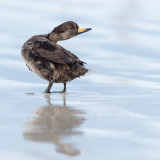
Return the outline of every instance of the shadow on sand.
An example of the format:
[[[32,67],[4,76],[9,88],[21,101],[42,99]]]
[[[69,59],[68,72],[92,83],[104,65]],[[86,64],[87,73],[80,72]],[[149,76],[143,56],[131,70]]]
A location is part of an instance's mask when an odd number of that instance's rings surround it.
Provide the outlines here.
[[[50,95],[44,95],[47,100],[48,105],[39,107],[39,108],[34,111],[33,112],[34,116],[32,118],[28,119],[26,123],[25,124],[25,130],[23,134],[23,137],[28,140],[32,141],[41,142],[48,142],[53,143],[56,147],[56,151],[60,153],[62,153],[69,156],[76,156],[80,154],[81,152],[80,150],[76,148],[73,144],[67,143],[62,142],[64,138],[70,137],[74,135],[82,135],[83,133],[77,129],[84,121],[85,119],[80,115],[84,114],[84,112],[74,109],[70,107],[66,106],[66,97],[67,96],[63,95],[63,105],[53,105],[50,101]]]

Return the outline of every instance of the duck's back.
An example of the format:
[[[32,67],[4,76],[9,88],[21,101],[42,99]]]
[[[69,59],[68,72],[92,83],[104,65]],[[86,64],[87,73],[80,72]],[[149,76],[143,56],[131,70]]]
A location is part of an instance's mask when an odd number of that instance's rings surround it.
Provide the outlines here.
[[[84,62],[83,62],[76,56],[59,45],[55,43],[54,43],[47,38],[47,35],[37,35],[39,36],[34,36],[29,39],[29,40],[25,42],[22,48],[22,56],[28,67],[32,72],[34,72],[42,78],[48,80],[52,80],[55,82],[65,82],[73,80],[73,79],[85,74],[88,70],[84,68]]]

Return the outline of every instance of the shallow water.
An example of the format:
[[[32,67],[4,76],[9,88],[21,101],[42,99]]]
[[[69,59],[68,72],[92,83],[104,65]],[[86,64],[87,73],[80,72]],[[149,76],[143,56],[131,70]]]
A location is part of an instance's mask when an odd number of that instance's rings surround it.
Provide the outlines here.
[[[160,47],[159,43],[160,39],[160,12],[159,8],[160,4],[160,0],[112,0],[112,2],[108,0],[78,1],[65,1],[63,0],[55,2],[50,0],[43,1],[27,0],[16,0],[12,2],[8,0],[4,1],[0,0],[0,18],[1,22],[0,27],[0,102],[1,109],[0,116],[0,159],[11,160],[11,159],[22,160],[51,160],[49,159],[62,160],[74,159],[81,160],[104,160],[108,159],[115,160],[158,160],[160,157],[160,91]],[[67,20],[72,20],[78,23],[82,27],[91,27],[93,30],[69,40],[58,43],[75,54],[81,59],[87,63],[86,67],[94,69],[84,77],[75,80],[67,84],[67,94],[53,93],[49,95],[43,93],[48,83],[28,70],[23,61],[20,54],[23,43],[33,35],[47,33],[51,31],[55,26]],[[52,90],[57,91],[62,90],[63,84],[54,84]]]

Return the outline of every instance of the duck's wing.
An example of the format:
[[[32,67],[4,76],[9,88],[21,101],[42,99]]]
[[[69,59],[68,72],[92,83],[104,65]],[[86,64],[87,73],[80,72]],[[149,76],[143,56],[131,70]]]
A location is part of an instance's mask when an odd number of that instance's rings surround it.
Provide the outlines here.
[[[32,48],[36,54],[36,56],[39,56],[44,58],[51,62],[61,64],[70,64],[75,62],[76,61],[80,61],[78,62],[83,63],[79,58],[59,45],[48,41],[38,41],[38,39],[35,43],[34,41],[33,48]]]
[[[68,54],[75,59],[77,60],[75,61],[78,61],[83,64],[86,64],[86,62],[81,61],[78,57],[69,51],[63,48],[65,51],[66,53],[67,51],[67,55]]]

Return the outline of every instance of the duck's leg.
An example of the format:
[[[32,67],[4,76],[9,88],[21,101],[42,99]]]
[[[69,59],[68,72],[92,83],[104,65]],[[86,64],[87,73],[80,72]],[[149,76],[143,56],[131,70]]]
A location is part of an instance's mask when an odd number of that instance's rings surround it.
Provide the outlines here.
[[[46,90],[45,89],[45,93],[50,93],[50,90],[53,84],[53,81],[49,81],[49,84]]]
[[[64,87],[63,92],[66,92],[66,82],[62,83],[64,84]]]

